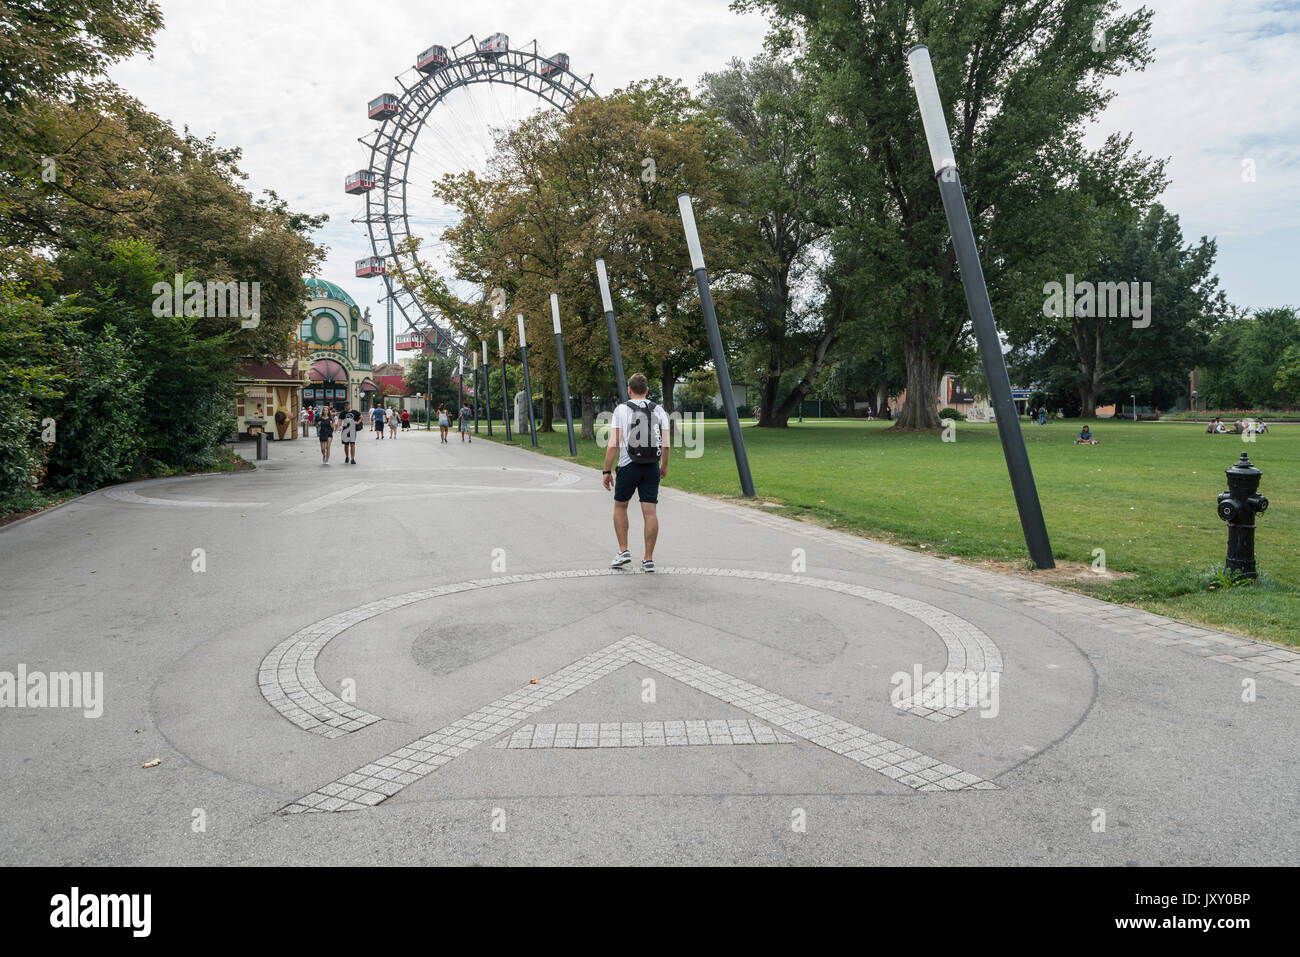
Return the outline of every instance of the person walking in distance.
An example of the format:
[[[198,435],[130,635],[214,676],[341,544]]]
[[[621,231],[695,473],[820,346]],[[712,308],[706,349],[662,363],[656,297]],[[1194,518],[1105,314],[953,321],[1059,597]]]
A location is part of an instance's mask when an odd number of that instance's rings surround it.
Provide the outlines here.
[[[308,409],[304,406],[300,410],[298,417],[299,423],[299,435],[303,436],[308,434],[309,416]]]
[[[389,431],[389,437],[395,438],[397,434],[399,418],[397,409],[395,407],[386,409],[386,418]]]
[[[342,423],[340,429],[340,435],[345,456],[345,464],[356,464],[355,457],[355,452],[358,424],[356,418],[349,414],[345,414],[342,418]]]
[[[440,405],[437,411],[441,443],[448,443],[448,432],[450,424],[449,414],[445,405]]]
[[[472,411],[467,404],[463,404],[458,413],[458,426],[462,442],[469,441],[472,445],[472,437],[470,434],[470,424],[472,415]]]
[[[385,410],[382,405],[376,405],[372,410],[373,425],[376,436],[376,440],[382,440],[384,437],[384,428]]]
[[[641,566],[643,572],[654,573],[653,554],[658,534],[657,500],[660,481],[667,476],[670,448],[661,441],[671,428],[668,416],[661,407],[648,399],[648,383],[644,374],[636,373],[628,379],[627,388],[629,399],[614,410],[602,479],[605,490],[614,490],[613,521],[619,552],[610,566],[619,569],[632,561],[628,545],[629,522],[628,508],[633,492],[637,493],[643,518],[645,550]],[[617,476],[611,471],[617,457]]]
[[[410,426],[410,413],[408,409],[403,409],[401,414],[402,430],[404,431],[408,431]]]
[[[320,444],[323,464],[329,464],[329,459],[334,428],[330,418],[323,414],[317,418],[317,434]]]

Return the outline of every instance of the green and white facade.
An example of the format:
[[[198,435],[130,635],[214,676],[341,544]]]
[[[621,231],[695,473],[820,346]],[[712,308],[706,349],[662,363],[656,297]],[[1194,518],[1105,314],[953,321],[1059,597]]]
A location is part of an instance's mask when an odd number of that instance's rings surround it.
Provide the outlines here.
[[[372,377],[372,366],[375,341],[373,325],[347,292],[335,284],[318,278],[307,278],[307,317],[300,327],[299,336],[305,347],[308,369],[303,401],[307,407],[333,406],[340,409],[350,406],[364,411],[370,408],[377,389]]]

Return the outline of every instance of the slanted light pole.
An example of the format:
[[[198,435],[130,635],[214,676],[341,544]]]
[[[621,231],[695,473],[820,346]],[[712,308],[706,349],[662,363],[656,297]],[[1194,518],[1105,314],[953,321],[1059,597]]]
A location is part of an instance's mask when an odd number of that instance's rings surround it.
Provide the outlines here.
[[[426,403],[426,431],[430,430],[431,387],[431,380],[432,364],[431,359],[427,361],[427,380]]]
[[[617,397],[619,403],[628,400],[627,387],[618,338],[615,315],[610,294],[604,258],[595,260],[602,302],[605,314],[619,393]]]
[[[957,168],[927,46],[916,45],[907,52],[909,69],[951,236],[962,283],[995,413],[1001,443],[1030,557],[1038,568],[1047,569],[1056,567],[1010,386],[1009,380]]]
[[[481,341],[483,361],[482,365],[483,373],[485,416],[488,436],[492,438],[493,432],[492,420],[490,410],[490,384],[489,377],[490,369],[488,355],[488,347],[486,339]]]
[[[724,352],[712,297],[693,212],[691,197],[684,193],[678,196],[679,207],[691,260],[701,301],[711,351],[719,384],[742,489],[745,496],[753,498],[755,493]],[[665,388],[671,388],[671,384],[665,382]]]
[[[459,418],[459,410],[464,406],[463,397],[463,367],[464,355],[458,356],[458,391],[455,414]]]
[[[571,409],[570,394],[567,379],[564,348],[557,294],[551,293],[550,300],[559,366],[559,374],[561,379],[570,451],[571,456],[576,457],[577,451]]]
[[[503,395],[503,412],[505,423],[506,438],[508,442],[512,440],[509,409],[510,405],[507,386],[505,354],[504,349],[503,330],[498,328],[498,340],[501,378]]]
[[[523,316],[520,312],[517,316],[522,361],[525,384],[526,398],[528,406],[528,418],[531,443],[534,448],[539,447],[536,435],[536,426],[532,401],[531,383],[527,358],[526,341]]]

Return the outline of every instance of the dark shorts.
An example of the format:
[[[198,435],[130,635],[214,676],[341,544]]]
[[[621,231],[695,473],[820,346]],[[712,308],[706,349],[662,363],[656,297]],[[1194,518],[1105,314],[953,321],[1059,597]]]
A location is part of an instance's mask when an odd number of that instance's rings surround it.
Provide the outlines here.
[[[660,467],[658,463],[645,464],[631,463],[627,465],[618,467],[615,476],[614,498],[616,502],[629,502],[635,490],[638,494],[639,501],[643,503],[656,504],[660,482]]]

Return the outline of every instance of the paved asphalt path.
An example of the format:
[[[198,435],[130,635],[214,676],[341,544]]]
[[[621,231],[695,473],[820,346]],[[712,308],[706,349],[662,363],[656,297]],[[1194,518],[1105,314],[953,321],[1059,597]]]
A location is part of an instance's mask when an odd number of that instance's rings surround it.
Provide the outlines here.
[[[72,708],[0,707],[0,864],[562,863],[687,864],[1293,864],[1300,854],[1296,809],[1300,655],[780,518],[767,511],[664,490],[657,575],[611,570],[610,500],[594,470],[485,442],[439,444],[434,432],[377,441],[363,432],[357,466],[320,463],[315,440],[278,442],[257,472],[138,483],[102,491],[0,531],[0,672],[102,672],[103,716]],[[951,670],[985,682],[977,701],[908,699],[898,676]],[[633,506],[634,557],[641,522]]]

